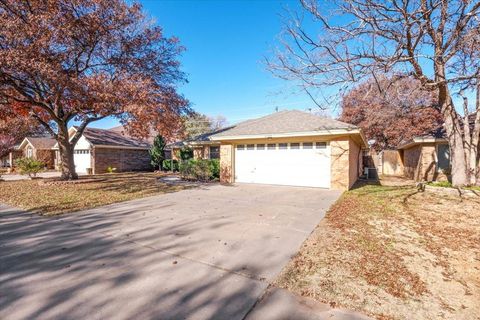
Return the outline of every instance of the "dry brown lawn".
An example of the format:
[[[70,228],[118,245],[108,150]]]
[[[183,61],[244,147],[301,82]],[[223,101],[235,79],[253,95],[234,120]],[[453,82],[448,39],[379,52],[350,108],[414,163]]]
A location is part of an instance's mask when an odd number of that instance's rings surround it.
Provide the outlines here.
[[[46,215],[53,215],[90,208],[133,199],[164,193],[182,190],[186,186],[178,185],[174,186],[163,183],[158,180],[162,175],[158,173],[120,173],[116,174],[110,174],[80,177],[80,183],[70,184],[50,184],[51,179],[37,180],[6,181],[0,182],[0,203],[4,203],[24,209]]]
[[[332,305],[359,311],[379,319],[480,319],[480,200],[441,196],[428,193],[419,193],[413,186],[381,186],[367,185],[346,193],[341,198],[331,209],[278,279],[276,285]]]

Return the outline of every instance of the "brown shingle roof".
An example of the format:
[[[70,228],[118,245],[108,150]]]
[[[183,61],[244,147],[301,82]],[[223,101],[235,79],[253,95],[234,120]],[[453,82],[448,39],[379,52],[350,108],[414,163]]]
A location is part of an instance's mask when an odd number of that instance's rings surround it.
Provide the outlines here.
[[[356,126],[328,118],[323,117],[306,112],[295,110],[288,110],[275,113],[256,119],[246,121],[238,124],[229,129],[214,135],[213,138],[219,138],[227,136],[259,135],[264,134],[276,134],[308,132],[341,129],[359,129]]]
[[[56,143],[56,140],[50,137],[26,137],[26,138],[35,149],[39,150],[46,149],[52,149]]]
[[[86,128],[83,135],[91,144],[96,145],[103,145],[123,147],[136,148],[148,148],[152,145],[147,141],[130,137],[125,135],[118,131],[114,131],[110,130],[94,128]]]

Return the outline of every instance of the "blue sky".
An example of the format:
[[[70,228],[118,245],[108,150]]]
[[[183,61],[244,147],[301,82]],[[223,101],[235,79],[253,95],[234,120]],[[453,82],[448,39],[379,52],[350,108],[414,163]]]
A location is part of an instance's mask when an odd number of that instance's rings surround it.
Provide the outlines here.
[[[182,68],[188,75],[189,83],[181,86],[180,90],[191,102],[194,109],[210,116],[223,115],[232,123],[272,113],[277,106],[279,110],[288,109],[302,109],[315,108],[313,102],[304,93],[296,93],[292,84],[276,78],[267,71],[263,62],[264,57],[269,55],[276,44],[277,37],[281,30],[282,20],[281,15],[286,15],[286,9],[294,10],[299,7],[298,1],[272,0],[217,1],[183,0],[176,1],[158,0],[142,0],[144,10],[163,28],[167,36],[177,36],[186,50],[181,58]],[[93,124],[91,126],[108,128],[117,124],[115,120],[107,119]]]

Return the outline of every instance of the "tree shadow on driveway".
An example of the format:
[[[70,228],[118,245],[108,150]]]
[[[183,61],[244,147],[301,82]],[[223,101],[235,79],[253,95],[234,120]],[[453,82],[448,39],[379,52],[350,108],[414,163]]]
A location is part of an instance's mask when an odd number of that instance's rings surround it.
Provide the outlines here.
[[[117,223],[112,219],[95,223],[88,223],[82,226],[56,219],[39,217],[10,208],[0,207],[0,319],[32,319],[65,318],[70,319],[103,318],[128,319],[132,318],[179,319],[242,319],[266,287],[266,283],[202,263],[137,244],[150,239],[138,239],[130,241],[124,237],[110,236],[104,232]],[[184,224],[171,232],[189,232],[202,227],[202,222],[191,221],[189,225]],[[155,241],[161,241],[161,235],[157,235]]]

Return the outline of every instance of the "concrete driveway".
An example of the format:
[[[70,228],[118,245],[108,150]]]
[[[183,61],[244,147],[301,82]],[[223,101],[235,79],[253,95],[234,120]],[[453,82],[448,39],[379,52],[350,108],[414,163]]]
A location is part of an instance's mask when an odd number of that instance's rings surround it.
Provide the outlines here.
[[[227,186],[213,185],[164,195],[156,196],[65,215],[59,218],[43,218],[0,205],[0,319],[235,319],[243,319],[274,278],[296,252],[340,193],[321,189],[256,185]]]

